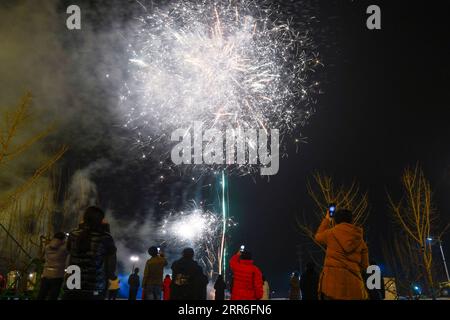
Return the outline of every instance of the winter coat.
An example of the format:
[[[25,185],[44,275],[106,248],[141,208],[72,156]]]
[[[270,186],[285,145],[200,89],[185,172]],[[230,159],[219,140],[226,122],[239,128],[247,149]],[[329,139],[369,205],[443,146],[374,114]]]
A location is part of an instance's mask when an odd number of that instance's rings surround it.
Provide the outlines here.
[[[201,273],[199,277],[199,299],[202,300],[207,300],[207,288],[209,281],[208,277],[201,271]]]
[[[203,285],[203,273],[202,269],[197,262],[190,258],[184,257],[176,261],[172,265],[172,276],[171,289],[170,300],[201,300],[203,297],[202,291]]]
[[[65,273],[65,266],[68,253],[66,246],[64,241],[56,238],[53,238],[50,242],[45,248],[44,255],[45,262],[43,271],[42,278],[47,278],[52,279],[59,278],[63,278]]]
[[[361,272],[365,272],[368,266],[368,249],[366,244],[363,239],[363,229],[348,223],[341,223],[331,228],[329,219],[324,219],[321,224],[315,236],[315,240],[321,244],[326,246],[326,254],[324,266],[319,282],[319,294],[324,295],[327,299],[350,300],[363,300],[367,299],[367,293]]]
[[[300,285],[302,300],[318,300],[319,274],[313,269],[309,269],[311,270],[307,270],[301,275],[300,284]]]
[[[71,295],[78,295],[75,291],[89,293],[97,292],[102,293],[106,292],[108,281],[115,276],[116,261],[116,248],[112,236],[102,228],[98,230],[92,230],[82,223],[78,228],[70,233],[67,244],[67,249],[69,253],[69,265],[77,265],[81,270],[81,289],[66,290],[66,294]]]
[[[289,296],[289,300],[299,300],[300,296],[300,282],[298,278],[299,277],[292,277],[290,280],[290,287]]]
[[[263,296],[263,287],[262,274],[260,270],[253,264],[253,260],[241,260],[239,254],[235,254],[230,261],[230,267],[233,273],[233,283],[231,295],[231,300],[260,300]]]
[[[261,300],[269,300],[270,298],[270,289],[269,285],[267,281],[264,281],[263,286],[263,296]]]
[[[225,294],[226,284],[223,279],[217,279],[214,285],[215,293],[215,300],[225,300]]]
[[[163,274],[164,268],[167,264],[167,260],[163,256],[157,255],[147,260],[144,272],[143,280],[142,285],[144,288],[150,286],[161,286],[163,282]]]
[[[170,277],[165,277],[163,283],[163,300],[170,300],[170,292],[171,282],[172,282]]]
[[[109,280],[109,283],[108,290],[116,290],[120,289],[120,282],[119,278],[114,279],[116,280]]]

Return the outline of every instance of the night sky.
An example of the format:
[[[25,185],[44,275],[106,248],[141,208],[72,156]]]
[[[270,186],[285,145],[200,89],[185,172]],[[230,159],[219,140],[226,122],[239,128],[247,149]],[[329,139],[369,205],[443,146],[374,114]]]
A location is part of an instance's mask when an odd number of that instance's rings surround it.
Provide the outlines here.
[[[275,290],[287,291],[290,272],[300,269],[295,248],[302,240],[295,228],[295,215],[312,209],[312,201],[306,193],[306,180],[316,171],[333,176],[337,180],[349,183],[355,178],[364,190],[368,190],[370,210],[367,233],[370,256],[382,264],[380,242],[390,223],[386,190],[399,198],[400,180],[403,169],[419,161],[432,184],[436,206],[443,219],[448,221],[450,206],[448,195],[450,191],[450,156],[448,147],[450,132],[448,123],[449,79],[449,26],[441,2],[435,1],[426,5],[414,5],[409,1],[320,1],[320,24],[332,43],[329,47],[325,41],[320,51],[326,67],[326,80],[317,107],[318,111],[304,131],[309,140],[297,154],[281,161],[279,173],[270,179],[270,183],[260,182],[255,184],[249,179],[234,179],[231,193],[233,200],[231,206],[241,218],[239,232],[234,238],[251,246],[257,264],[261,266]],[[365,28],[365,8],[372,3],[380,5],[382,12],[382,30],[372,31]],[[450,250],[448,246],[444,249],[448,255]]]

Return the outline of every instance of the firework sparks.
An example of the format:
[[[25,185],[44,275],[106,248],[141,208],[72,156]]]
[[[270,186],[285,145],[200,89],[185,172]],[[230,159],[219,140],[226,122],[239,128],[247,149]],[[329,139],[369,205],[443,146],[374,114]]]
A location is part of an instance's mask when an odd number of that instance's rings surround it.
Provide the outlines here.
[[[164,219],[160,230],[161,234],[160,236],[166,246],[173,248],[178,248],[184,246],[189,246],[193,247],[197,255],[198,259],[202,262],[210,276],[215,272],[220,274],[221,270],[220,264],[223,252],[221,250],[221,236],[224,225],[228,228],[236,227],[237,223],[231,218],[224,220],[219,214],[198,208],[194,208],[189,210],[178,212],[172,212]]]
[[[120,103],[127,118],[125,126],[137,132],[136,144],[141,148],[144,157],[149,156],[159,161],[164,161],[170,153],[170,133],[177,128],[189,128],[195,120],[202,122],[204,128],[229,129],[279,129],[283,142],[283,136],[291,134],[309,118],[313,111],[311,104],[318,83],[309,80],[309,75],[313,66],[321,63],[311,51],[311,42],[305,30],[298,30],[286,21],[282,21],[283,14],[275,8],[264,7],[248,0],[228,1],[197,0],[193,1],[179,1],[162,8],[155,8],[137,20],[136,31],[130,39],[128,48],[129,60],[128,77]],[[249,166],[240,165],[238,170],[248,170]]]
[[[190,211],[182,211],[178,213],[170,213],[168,217],[163,221],[162,234],[168,242],[176,244],[182,244],[197,245],[215,238],[221,226],[221,219],[219,219],[217,215],[209,211],[204,211],[200,209],[194,209]]]

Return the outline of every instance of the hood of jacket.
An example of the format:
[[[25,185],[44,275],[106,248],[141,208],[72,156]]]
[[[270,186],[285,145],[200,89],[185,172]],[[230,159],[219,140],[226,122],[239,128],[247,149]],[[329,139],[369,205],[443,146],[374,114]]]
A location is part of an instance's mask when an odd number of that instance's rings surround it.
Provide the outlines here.
[[[334,236],[339,244],[346,253],[350,253],[357,249],[361,245],[363,241],[363,229],[352,224],[346,223],[340,223],[334,227],[332,232]]]

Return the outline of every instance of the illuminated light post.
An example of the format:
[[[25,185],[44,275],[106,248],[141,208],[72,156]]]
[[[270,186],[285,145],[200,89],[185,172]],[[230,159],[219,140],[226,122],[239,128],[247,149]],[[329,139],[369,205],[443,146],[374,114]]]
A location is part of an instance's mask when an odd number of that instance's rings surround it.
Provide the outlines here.
[[[448,269],[445,256],[444,254],[442,242],[439,236],[437,239],[436,239],[430,236],[426,239],[429,244],[432,245],[433,241],[437,241],[438,242],[441,254],[444,267],[446,273],[447,281],[450,282],[450,278]]]

